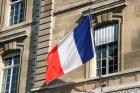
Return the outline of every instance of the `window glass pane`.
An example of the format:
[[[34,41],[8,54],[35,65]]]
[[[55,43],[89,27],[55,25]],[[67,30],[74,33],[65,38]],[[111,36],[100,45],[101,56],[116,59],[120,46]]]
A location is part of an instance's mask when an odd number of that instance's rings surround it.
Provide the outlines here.
[[[18,66],[20,59],[19,61],[20,57],[19,54],[18,54],[13,53],[9,54],[3,57],[3,59],[5,63],[6,64],[4,68],[3,75],[2,88],[1,86],[2,92],[0,93],[4,92],[5,93],[16,93],[17,82],[18,80],[18,76],[19,64]]]
[[[18,16],[18,10],[17,8],[14,12],[16,13],[13,15]]]
[[[109,69],[109,73],[113,73],[114,71],[113,70],[113,66],[110,66]]]
[[[118,65],[115,65],[114,68],[114,72],[117,72],[118,70]]]
[[[11,2],[14,2],[19,0],[11,0]]]
[[[11,59],[13,58],[10,57],[8,58],[6,58],[4,62],[5,66],[10,66],[12,63]]]
[[[10,93],[7,91],[5,91],[5,93]]]
[[[102,75],[105,75],[106,73],[106,68],[102,68]]]
[[[22,10],[24,7],[24,2],[22,2],[20,3]]]
[[[9,84],[10,83],[6,84],[6,90],[9,90]]]
[[[103,60],[102,63],[102,67],[106,67],[106,60]]]
[[[25,9],[24,5],[24,1],[18,1],[20,2],[11,3],[11,7],[10,16],[10,25],[17,24],[24,21],[24,9]]]
[[[7,81],[5,82],[10,83],[10,76],[11,75],[7,76]]]
[[[19,3],[15,4],[15,10],[18,10],[19,8],[19,4],[17,4]]]
[[[101,62],[101,74],[103,75],[116,72],[118,71],[118,59],[117,55],[118,56],[117,35],[117,24],[113,23],[111,24],[110,24],[100,27],[96,29],[95,30],[95,41],[96,49],[97,57],[97,61]],[[100,68],[97,64],[98,69],[100,69]]]
[[[16,68],[13,68],[13,75],[17,75],[18,73],[18,67],[14,67]]]

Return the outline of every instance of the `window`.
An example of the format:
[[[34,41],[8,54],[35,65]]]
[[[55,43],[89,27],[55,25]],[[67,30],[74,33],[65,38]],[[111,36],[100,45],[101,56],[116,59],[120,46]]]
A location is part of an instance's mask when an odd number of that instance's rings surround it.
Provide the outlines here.
[[[4,64],[3,73],[3,78],[2,76],[3,79],[1,87],[2,85],[1,89],[1,92],[0,93],[16,93],[17,89],[18,78],[19,66],[20,57],[19,53],[13,53],[9,54],[3,57]]]
[[[118,43],[118,35],[117,31],[118,33],[117,28],[118,28],[117,25],[118,27],[117,23],[114,23],[110,24],[96,28],[95,31],[95,42],[97,54],[97,62],[98,66],[97,67],[97,71],[100,70],[101,75],[104,75],[117,72],[118,70],[118,45],[117,47]]]
[[[24,1],[22,0],[10,0],[10,25],[12,25],[20,23],[24,21],[25,17],[24,16],[25,10]]]

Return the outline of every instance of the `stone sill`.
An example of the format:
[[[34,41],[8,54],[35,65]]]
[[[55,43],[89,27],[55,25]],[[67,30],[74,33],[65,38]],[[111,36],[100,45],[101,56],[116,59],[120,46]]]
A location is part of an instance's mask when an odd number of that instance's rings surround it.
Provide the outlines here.
[[[17,24],[7,27],[5,27],[1,28],[0,35],[3,33],[8,32],[6,31],[11,31],[19,29],[27,26],[31,26],[32,25],[32,21],[24,21],[24,22]]]
[[[99,80],[99,77],[95,77],[93,78],[83,79],[79,80],[81,79],[72,81],[67,81],[67,83],[63,84],[65,83],[61,84],[63,83],[58,83],[54,85],[49,85],[49,86],[34,88],[30,90],[32,91],[36,91],[46,89],[51,89],[55,88],[60,87],[71,85],[81,83],[89,81],[94,81]],[[124,70],[124,71],[111,74],[105,75],[102,76],[102,79],[106,79],[112,77],[119,77],[120,76],[129,74],[134,73],[140,72],[140,68],[138,68],[134,69]]]
[[[27,27],[32,25],[32,22],[30,21],[26,22],[23,22],[12,26],[6,27],[1,29],[0,36],[0,43],[2,43],[15,39],[22,37],[27,37],[30,32],[28,30],[27,32]]]

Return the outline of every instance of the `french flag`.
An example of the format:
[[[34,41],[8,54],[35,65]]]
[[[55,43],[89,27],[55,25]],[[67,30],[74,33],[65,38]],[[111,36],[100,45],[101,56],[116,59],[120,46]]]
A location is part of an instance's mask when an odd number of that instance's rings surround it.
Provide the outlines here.
[[[89,16],[84,16],[82,21],[80,23],[74,30],[73,32],[72,32],[68,35],[56,45],[56,47],[52,49],[50,53],[48,55],[46,62],[47,62],[46,77],[46,83],[48,84],[57,78],[63,75],[64,74],[69,72],[75,69],[84,64],[94,57],[96,56],[95,51],[93,39],[93,35],[90,26],[90,21]]]

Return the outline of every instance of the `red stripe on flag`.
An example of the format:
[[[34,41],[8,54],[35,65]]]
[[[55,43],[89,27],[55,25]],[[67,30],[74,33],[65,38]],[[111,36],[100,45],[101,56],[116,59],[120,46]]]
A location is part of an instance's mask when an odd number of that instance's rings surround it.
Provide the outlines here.
[[[51,51],[48,56],[47,59],[47,66],[48,64],[46,71],[46,83],[49,84],[50,82],[64,74],[63,70],[62,70],[59,57],[58,52],[58,47],[57,46],[52,50]]]

